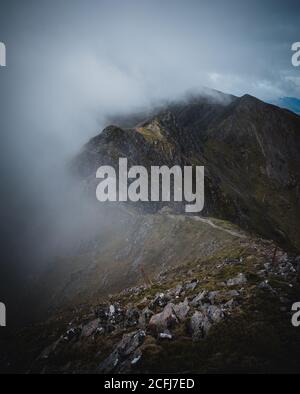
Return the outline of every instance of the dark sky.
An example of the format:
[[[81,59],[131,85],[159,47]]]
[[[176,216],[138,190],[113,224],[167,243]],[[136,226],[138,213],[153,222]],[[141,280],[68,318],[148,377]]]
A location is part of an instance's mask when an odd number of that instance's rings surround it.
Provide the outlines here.
[[[24,235],[38,223],[41,216],[52,216],[51,228],[55,229],[58,207],[67,187],[64,172],[65,164],[90,137],[98,133],[105,124],[105,116],[112,112],[130,111],[140,106],[150,105],[161,99],[178,97],[189,90],[199,90],[205,86],[238,95],[249,93],[263,99],[272,99],[282,96],[300,97],[300,68],[294,68],[291,63],[291,44],[300,40],[300,2],[291,0],[216,1],[212,0],[44,0],[0,0],[0,40],[7,46],[7,68],[0,68],[0,130],[1,134],[0,155],[1,197],[1,249],[4,256],[0,262],[2,270],[9,268],[13,275],[21,271],[20,256],[24,255],[24,246],[29,252],[33,245]],[[0,284],[0,300],[4,283]],[[6,281],[3,273],[0,279]]]

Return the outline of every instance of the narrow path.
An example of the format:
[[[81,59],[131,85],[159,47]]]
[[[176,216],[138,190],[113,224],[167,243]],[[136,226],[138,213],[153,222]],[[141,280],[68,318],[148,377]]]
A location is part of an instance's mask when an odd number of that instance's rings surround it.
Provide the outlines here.
[[[212,227],[225,232],[233,236],[241,238],[245,238],[247,237],[243,234],[239,233],[235,231],[230,230],[217,225],[210,220],[205,218],[196,216],[192,216],[191,218],[196,221],[200,221],[205,223],[211,226]]]

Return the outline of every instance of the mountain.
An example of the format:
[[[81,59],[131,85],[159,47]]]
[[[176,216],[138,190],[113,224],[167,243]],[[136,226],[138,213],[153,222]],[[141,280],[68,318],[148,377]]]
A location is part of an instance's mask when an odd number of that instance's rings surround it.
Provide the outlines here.
[[[140,113],[138,125],[132,122],[138,120],[137,116],[116,119],[117,124],[109,126],[87,144],[75,161],[76,172],[86,181],[90,180],[91,189],[94,194],[96,169],[101,165],[109,164],[117,167],[118,157],[127,157],[130,165],[140,164],[148,168],[152,165],[205,165],[205,206],[202,214],[228,220],[246,229],[275,240],[292,249],[300,250],[300,234],[298,230],[298,219],[300,215],[300,116],[261,101],[248,95],[239,98],[224,95],[215,97],[194,97],[182,102],[168,104],[149,117]],[[162,208],[162,204],[152,203],[143,203],[142,208],[154,212]],[[179,209],[178,204],[172,208]]]
[[[134,373],[299,372],[299,331],[291,324],[292,306],[298,299],[300,288],[300,235],[299,231],[300,117],[291,112],[263,102],[251,96],[236,97],[215,92],[198,96],[191,96],[181,101],[165,103],[153,109],[125,116],[114,116],[103,131],[87,143],[72,163],[72,168],[90,201],[89,212],[98,223],[93,234],[84,238],[72,252],[55,260],[48,269],[31,281],[31,307],[39,313],[39,322],[16,332],[9,332],[4,340],[0,338],[0,370],[9,372],[50,373]],[[95,201],[96,170],[101,164],[117,166],[119,157],[127,157],[130,165],[205,165],[205,207],[201,215],[187,215],[181,203],[101,204]]]
[[[292,97],[281,97],[283,98],[276,99],[270,102],[273,104],[278,106],[279,107],[287,109],[299,115],[300,115],[300,100],[296,98]]]
[[[110,232],[77,256],[57,262],[43,278],[39,278],[38,283],[46,292],[51,313],[49,317],[16,333],[12,332],[1,341],[0,371],[35,373],[190,373],[258,373],[299,372],[300,331],[291,325],[291,306],[299,294],[300,257],[296,258],[284,252],[272,242],[256,238],[242,231],[228,222],[194,216],[175,215],[165,210],[160,213],[142,215],[117,212],[121,220],[119,231]],[[43,293],[40,289],[34,303],[38,303]]]

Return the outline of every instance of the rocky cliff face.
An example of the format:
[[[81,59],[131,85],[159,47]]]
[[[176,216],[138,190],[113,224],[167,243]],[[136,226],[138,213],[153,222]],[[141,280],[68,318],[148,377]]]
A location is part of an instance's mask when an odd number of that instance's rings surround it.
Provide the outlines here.
[[[116,166],[120,157],[127,157],[130,165],[143,165],[147,167],[154,165],[205,165],[205,207],[202,214],[229,220],[266,237],[280,241],[285,246],[299,250],[300,246],[300,234],[298,230],[298,219],[300,215],[300,117],[288,111],[266,103],[248,95],[239,98],[223,95],[214,100],[204,97],[196,97],[184,102],[167,105],[141,121],[143,115],[117,119],[118,125],[108,127],[100,134],[89,142],[75,161],[76,170],[85,180],[90,178],[93,194],[95,189],[95,174],[98,166],[108,164]],[[161,209],[161,204],[143,204],[143,208],[154,211]],[[134,125],[135,120],[140,122]]]

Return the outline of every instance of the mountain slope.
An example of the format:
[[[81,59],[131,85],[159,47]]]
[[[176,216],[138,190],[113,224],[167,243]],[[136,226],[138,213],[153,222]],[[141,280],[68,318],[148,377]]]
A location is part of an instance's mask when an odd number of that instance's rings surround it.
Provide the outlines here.
[[[300,115],[300,100],[296,98],[292,97],[284,97],[274,100],[272,100],[271,103],[278,106],[279,107],[287,109],[299,115]]]
[[[1,343],[0,370],[35,373],[164,373],[269,372],[299,372],[299,351],[300,339],[299,330],[291,325],[291,306],[299,293],[299,279],[296,272],[300,269],[299,261],[280,250],[274,255],[275,245],[271,242],[252,238],[224,222],[201,222],[197,218],[175,217],[164,214],[157,218],[155,214],[152,220],[157,221],[168,230],[151,237],[144,247],[139,243],[149,278],[140,277],[140,285],[127,288],[110,296],[96,298],[91,297],[89,302],[76,303],[69,308],[65,306],[54,313],[50,319],[37,325],[29,327]],[[180,236],[168,246],[169,233],[176,234],[178,230]],[[158,250],[152,248],[159,245],[164,246],[165,252]],[[126,263],[118,272],[126,274]],[[202,247],[209,255],[205,256],[201,252]],[[208,237],[198,246],[202,237]],[[138,272],[136,266],[131,275]],[[89,284],[81,283],[81,289]],[[154,276],[153,267],[159,274]],[[179,240],[184,237],[185,244]]]
[[[272,239],[276,239],[289,248],[300,249],[300,235],[298,229],[298,219],[300,215],[300,117],[292,113],[261,101],[248,95],[238,98],[229,97],[227,101],[214,101],[200,97],[187,102],[171,104],[163,108],[150,118],[130,128],[122,128],[122,122],[117,126],[110,126],[87,144],[75,162],[76,171],[85,179],[90,179],[92,192],[95,188],[95,174],[98,167],[104,164],[117,165],[119,157],[127,157],[130,165],[139,164],[148,167],[152,165],[205,165],[205,206],[203,214],[229,220]],[[162,204],[145,203],[142,207],[154,211],[161,208]]]
[[[300,261],[291,251],[299,248],[299,152],[300,118],[296,115],[247,95],[239,98],[217,94],[217,98],[193,97],[187,101],[167,104],[151,112],[116,118],[116,125],[108,127],[85,146],[73,165],[93,203],[90,208],[100,224],[93,235],[69,255],[57,259],[32,285],[34,306],[39,312],[47,310],[48,319],[16,333],[1,342],[0,369],[10,372],[83,373],[165,372],[169,373],[238,372],[299,372],[300,331],[291,325],[291,307],[299,298],[300,288],[299,283]],[[128,157],[129,164],[156,165],[206,165],[206,196],[204,216],[184,214],[182,204],[145,203],[137,205],[112,203],[103,205],[95,203],[96,169],[101,165],[117,165],[119,157]],[[276,241],[262,239],[252,232],[259,233]],[[289,249],[278,248],[277,240]],[[232,222],[250,230],[243,230]]]

